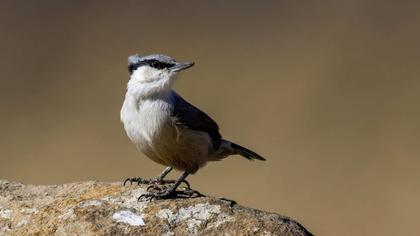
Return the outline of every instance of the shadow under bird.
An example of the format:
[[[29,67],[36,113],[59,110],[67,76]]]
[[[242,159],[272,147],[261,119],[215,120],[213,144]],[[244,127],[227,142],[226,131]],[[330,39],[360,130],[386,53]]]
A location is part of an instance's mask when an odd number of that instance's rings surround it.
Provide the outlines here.
[[[169,56],[157,54],[144,56],[136,54],[128,58],[128,67],[130,75],[124,102],[121,111],[121,120],[128,136],[138,149],[152,160],[167,167],[159,176],[151,179],[130,178],[125,181],[152,184],[163,183],[166,176],[173,168],[184,172],[170,187],[155,189],[141,196],[150,199],[156,198],[161,199],[176,197],[178,187],[186,178],[189,174],[193,174],[209,161],[217,161],[232,155],[238,154],[250,160],[265,160],[262,156],[233,142],[223,139],[216,122],[205,113],[185,100],[171,88],[179,72],[193,66],[194,62],[178,62]]]

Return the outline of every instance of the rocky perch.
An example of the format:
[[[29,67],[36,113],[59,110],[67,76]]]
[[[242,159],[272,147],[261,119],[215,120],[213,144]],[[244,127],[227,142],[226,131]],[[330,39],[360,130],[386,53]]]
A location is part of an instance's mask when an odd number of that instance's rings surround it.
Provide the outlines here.
[[[0,235],[142,235],[300,235],[312,235],[299,223],[287,217],[237,205],[233,205],[227,201],[207,196],[185,199],[155,200],[151,202],[136,200],[140,195],[146,192],[146,186],[140,185],[124,186],[120,183],[87,182],[44,186],[27,185],[0,180]]]

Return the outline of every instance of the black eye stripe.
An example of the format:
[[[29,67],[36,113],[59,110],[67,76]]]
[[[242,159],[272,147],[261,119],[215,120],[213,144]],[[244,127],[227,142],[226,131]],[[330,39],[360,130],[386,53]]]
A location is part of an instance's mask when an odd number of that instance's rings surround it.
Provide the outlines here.
[[[157,69],[160,69],[169,68],[175,65],[176,64],[161,62],[157,60],[152,59],[150,60],[144,60],[137,63],[131,64],[128,67],[130,73],[131,73],[139,67],[145,65],[147,65]]]

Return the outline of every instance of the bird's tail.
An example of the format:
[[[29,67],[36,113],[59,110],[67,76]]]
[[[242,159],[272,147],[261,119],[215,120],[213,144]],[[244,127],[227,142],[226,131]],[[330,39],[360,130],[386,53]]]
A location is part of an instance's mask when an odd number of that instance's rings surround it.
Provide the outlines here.
[[[257,159],[258,160],[264,161],[267,160],[258,154],[246,148],[232,142],[230,142],[232,148],[235,154],[238,154],[244,157],[249,160],[253,160]]]

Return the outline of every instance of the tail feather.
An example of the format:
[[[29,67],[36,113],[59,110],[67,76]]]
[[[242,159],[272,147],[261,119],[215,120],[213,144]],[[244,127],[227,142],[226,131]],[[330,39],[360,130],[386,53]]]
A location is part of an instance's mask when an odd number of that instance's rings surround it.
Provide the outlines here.
[[[257,159],[258,160],[264,161],[267,160],[258,154],[246,148],[232,142],[231,141],[231,146],[235,152],[236,153],[244,157],[249,160],[253,160]]]

